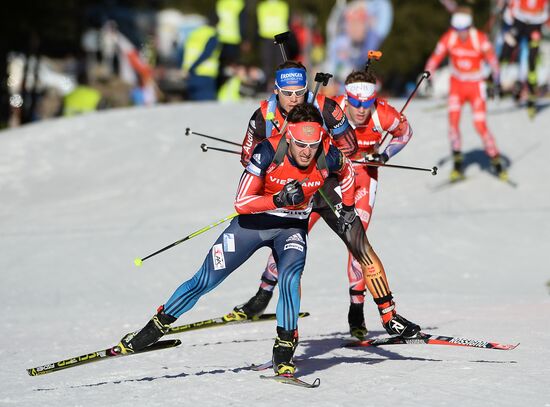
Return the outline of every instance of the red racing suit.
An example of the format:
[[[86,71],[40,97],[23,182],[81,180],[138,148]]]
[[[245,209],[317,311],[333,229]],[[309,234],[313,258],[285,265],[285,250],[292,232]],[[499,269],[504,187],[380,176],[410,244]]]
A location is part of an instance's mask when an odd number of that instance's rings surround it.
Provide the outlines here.
[[[398,153],[409,141],[412,136],[412,130],[405,116],[401,114],[385,100],[378,97],[376,101],[370,108],[371,113],[367,122],[362,125],[356,125],[350,121],[351,126],[354,127],[358,146],[357,152],[350,158],[354,161],[364,160],[365,155],[375,153],[386,131],[392,136],[391,140],[383,152],[390,158]],[[358,163],[352,163],[355,174],[355,188],[354,199],[357,212],[366,232],[369,225],[373,210],[378,182],[378,168]],[[349,251],[347,271],[352,302],[364,302],[364,295],[357,294],[364,291],[365,285],[361,266]],[[319,213],[315,212],[311,214],[309,226],[310,230],[320,217]],[[343,95],[334,99],[345,109],[345,99]]]
[[[250,159],[252,152],[258,143],[270,137],[279,133],[278,129],[284,124],[287,114],[282,108],[279,103],[276,95],[272,94],[268,99],[261,102],[260,107],[253,114],[249,122],[247,130],[242,144],[241,161],[242,165],[246,167]],[[341,108],[336,101],[322,95],[317,95],[313,104],[317,107],[323,118],[325,128],[330,133],[335,145],[347,155],[354,154],[357,148],[354,132]],[[310,92],[309,96],[311,99],[312,95]]]
[[[287,219],[307,220],[311,212],[313,197],[317,190],[321,188],[329,174],[336,173],[342,192],[342,202],[346,205],[354,205],[355,180],[351,163],[340,150],[330,144],[329,139],[325,137],[321,146],[326,162],[326,168],[319,168],[315,158],[307,168],[299,168],[287,152],[280,164],[273,162],[280,143],[287,144],[286,139],[279,134],[268,139],[256,147],[253,155],[240,181],[235,202],[235,209],[240,214],[249,214],[262,213]],[[273,200],[273,195],[281,191],[285,184],[293,180],[303,181],[301,185],[304,192],[305,200],[301,205],[277,208]]]
[[[459,124],[462,106],[466,102],[470,103],[473,111],[474,125],[481,138],[486,152],[489,157],[496,157],[499,153],[494,138],[487,126],[486,119],[486,89],[482,70],[484,61],[490,65],[494,77],[499,77],[499,65],[492,46],[486,34],[472,27],[468,31],[468,35],[466,40],[461,39],[458,32],[451,28],[441,37],[427,63],[425,69],[432,74],[447,55],[449,55],[451,72],[450,88],[448,101],[449,123],[449,137],[452,150],[456,152],[461,152],[461,138],[459,128]]]

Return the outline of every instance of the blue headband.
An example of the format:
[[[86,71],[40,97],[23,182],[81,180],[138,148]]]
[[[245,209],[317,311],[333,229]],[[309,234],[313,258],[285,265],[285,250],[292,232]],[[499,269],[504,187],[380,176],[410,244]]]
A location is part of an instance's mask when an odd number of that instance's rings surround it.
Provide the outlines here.
[[[288,86],[297,86],[306,87],[307,85],[306,71],[301,68],[287,68],[279,70],[275,72],[276,80],[276,85],[281,88]]]

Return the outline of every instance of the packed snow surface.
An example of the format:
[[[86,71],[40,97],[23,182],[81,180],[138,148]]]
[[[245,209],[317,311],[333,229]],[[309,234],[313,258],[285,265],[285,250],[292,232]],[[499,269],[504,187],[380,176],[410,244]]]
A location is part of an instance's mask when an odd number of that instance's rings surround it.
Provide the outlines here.
[[[488,172],[489,164],[473,127],[469,107],[463,113],[462,128],[467,180],[457,185],[441,187],[450,172],[446,111],[439,101],[417,99],[405,111],[415,131],[412,141],[391,163],[426,167],[439,166],[440,174],[387,168],[380,170],[380,182],[369,239],[383,261],[400,314],[420,324],[427,333],[520,344],[515,350],[505,351],[443,346],[403,345],[356,349],[343,348],[347,335],[348,294],[345,245],[320,221],[310,235],[308,257],[302,281],[302,310],[312,314],[299,322],[300,344],[296,352],[300,378],[310,381],[321,378],[321,387],[310,390],[259,380],[259,373],[246,368],[270,359],[275,332],[274,321],[210,329],[177,335],[184,343],[178,348],[102,362],[30,378],[25,369],[112,346],[128,331],[140,328],[180,283],[194,275],[223,226],[219,226],[148,260],[139,269],[132,262],[232,213],[234,196],[242,167],[236,155],[200,150],[200,143],[230,149],[234,147],[184,133],[186,129],[240,142],[256,103],[250,102],[234,105],[186,104],[114,110],[68,119],[56,119],[0,132],[0,328],[0,405],[133,406],[353,405],[386,406],[550,406],[550,310],[548,253],[550,249],[550,167],[548,163],[550,110],[543,110],[532,122],[508,100],[490,103],[488,120],[516,187],[503,183]],[[182,324],[225,314],[254,294],[269,251],[264,248],[175,323]],[[369,295],[364,309],[371,338],[386,335]],[[277,292],[267,311],[274,312]],[[399,109],[405,100],[390,101]]]

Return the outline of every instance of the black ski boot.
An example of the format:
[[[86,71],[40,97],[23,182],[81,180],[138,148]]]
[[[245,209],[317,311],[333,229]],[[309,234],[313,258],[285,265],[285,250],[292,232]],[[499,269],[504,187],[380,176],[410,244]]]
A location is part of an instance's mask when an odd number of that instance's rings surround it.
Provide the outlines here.
[[[164,313],[161,307],[158,312],[152,318],[141,330],[129,333],[123,337],[116,347],[119,353],[126,354],[141,350],[155,343],[169,330],[170,326],[177,318]]]
[[[420,326],[416,324],[409,321],[398,314],[394,314],[394,316],[387,322],[383,324],[387,332],[391,335],[398,335],[407,338],[412,338],[416,336],[421,330]]]
[[[227,320],[241,320],[252,319],[263,314],[268,305],[271,298],[272,298],[273,292],[259,288],[258,292],[252,297],[244,304],[235,307],[231,313],[227,314],[224,318]]]
[[[296,370],[296,366],[293,362],[293,355],[298,343],[298,334],[297,330],[285,330],[281,327],[277,326],[277,337],[274,344],[272,361],[275,374],[286,376],[293,376]]]
[[[364,304],[362,303],[350,303],[348,315],[348,321],[350,329],[350,335],[362,341],[365,340],[368,331],[366,327],[363,308]]]
[[[491,167],[495,174],[498,178],[504,181],[508,181],[508,175],[507,171],[503,168],[502,161],[499,155],[496,156],[491,158],[490,163],[491,163]]]
[[[453,154],[453,169],[451,172],[450,177],[450,181],[452,182],[456,182],[464,179],[465,177],[463,173],[463,167],[462,169],[463,161],[463,156],[461,152],[459,151],[453,151],[452,156]]]

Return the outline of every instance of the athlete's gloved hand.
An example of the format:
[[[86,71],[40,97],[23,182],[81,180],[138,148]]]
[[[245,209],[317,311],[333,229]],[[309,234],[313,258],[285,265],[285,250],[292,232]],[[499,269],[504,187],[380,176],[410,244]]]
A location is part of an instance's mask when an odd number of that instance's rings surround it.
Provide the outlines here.
[[[373,153],[365,156],[365,160],[369,162],[374,162],[381,163],[383,164],[387,162],[389,158],[387,154],[383,153],[379,154],[380,153]]]
[[[495,75],[495,76],[491,75],[490,77],[486,87],[488,100],[489,99],[494,99],[495,97],[500,98],[502,97],[502,90],[499,77]]]
[[[281,191],[274,195],[273,198],[274,203],[278,208],[286,206],[292,206],[300,204],[305,201],[305,196],[301,184],[296,180],[292,180],[294,181],[287,182]]]
[[[337,221],[337,228],[339,234],[344,234],[349,230],[357,215],[355,211],[355,207],[353,204],[352,206],[342,205],[342,209],[340,211],[340,215]]]

